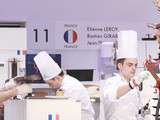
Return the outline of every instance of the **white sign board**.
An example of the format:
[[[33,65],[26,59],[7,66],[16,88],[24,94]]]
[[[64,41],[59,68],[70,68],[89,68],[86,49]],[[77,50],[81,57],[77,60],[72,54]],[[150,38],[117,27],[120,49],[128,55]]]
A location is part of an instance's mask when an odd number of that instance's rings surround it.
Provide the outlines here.
[[[129,23],[111,23],[105,24],[107,23],[94,23],[70,22],[56,22],[55,33],[55,49],[94,49],[98,49],[100,45],[103,41],[115,41],[117,38],[117,33],[119,30],[130,29],[135,30],[138,32],[140,31],[144,33],[145,35],[145,30],[143,29],[146,29],[145,24],[141,23],[133,23],[135,24]],[[141,39],[142,35],[139,35],[140,39]],[[146,33],[147,35],[147,32]]]

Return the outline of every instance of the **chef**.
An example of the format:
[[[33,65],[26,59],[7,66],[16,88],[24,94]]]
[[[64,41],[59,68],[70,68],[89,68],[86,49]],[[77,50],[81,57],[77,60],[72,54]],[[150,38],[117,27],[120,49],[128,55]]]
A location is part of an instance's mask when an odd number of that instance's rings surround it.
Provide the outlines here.
[[[47,52],[43,51],[41,52],[39,52],[34,58],[34,60],[41,74],[44,81],[50,86],[54,89],[63,91],[65,96],[72,98],[81,102],[81,108],[82,116],[82,120],[94,120],[94,111],[92,107],[92,105],[90,101],[90,98],[86,89],[82,84],[80,81],[75,78],[71,76],[64,74],[64,73],[55,61],[49,56]]]
[[[102,98],[101,100],[103,103],[104,114],[105,120],[138,120],[140,117],[141,100],[139,92],[139,85],[141,84],[142,80],[143,79],[137,79],[135,76],[136,69],[138,64],[137,41],[137,32],[132,30],[125,30],[118,32],[118,48],[116,65],[118,72],[115,76],[111,77],[106,80],[103,88],[102,89]]]

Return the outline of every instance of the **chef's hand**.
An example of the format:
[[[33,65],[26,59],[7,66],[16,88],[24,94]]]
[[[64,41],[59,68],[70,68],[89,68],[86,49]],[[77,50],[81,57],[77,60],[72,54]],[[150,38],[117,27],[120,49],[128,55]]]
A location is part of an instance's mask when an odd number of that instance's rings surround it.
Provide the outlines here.
[[[131,89],[133,89],[141,84],[141,80],[140,80],[136,77],[135,77],[131,78],[131,80],[129,81],[129,85]]]
[[[9,81],[5,83],[2,89],[3,90],[7,90],[12,88],[16,86],[17,85],[15,81],[14,82],[14,78],[10,78],[12,79],[9,79]]]
[[[132,89],[138,86],[145,80],[149,78],[150,74],[148,71],[141,71],[143,72],[139,72],[141,73],[131,79],[129,82],[129,85]]]
[[[30,84],[24,84],[20,85],[16,87],[17,93],[17,95],[22,95],[30,93],[32,93],[32,88]]]
[[[21,78],[21,79],[25,77],[21,76],[17,76],[13,78],[11,78],[5,81],[5,83],[2,89],[0,90],[7,90],[17,86],[17,85],[22,84],[17,81],[18,80]]]

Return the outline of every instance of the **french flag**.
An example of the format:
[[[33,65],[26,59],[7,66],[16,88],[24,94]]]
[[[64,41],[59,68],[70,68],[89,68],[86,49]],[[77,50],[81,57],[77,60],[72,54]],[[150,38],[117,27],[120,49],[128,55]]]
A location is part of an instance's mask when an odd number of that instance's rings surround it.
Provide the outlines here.
[[[61,120],[59,118],[59,114],[52,114],[54,115],[50,114],[48,116],[48,120]]]
[[[69,30],[65,32],[64,36],[64,40],[68,43],[75,43],[77,39],[77,33],[76,32],[72,30]]]

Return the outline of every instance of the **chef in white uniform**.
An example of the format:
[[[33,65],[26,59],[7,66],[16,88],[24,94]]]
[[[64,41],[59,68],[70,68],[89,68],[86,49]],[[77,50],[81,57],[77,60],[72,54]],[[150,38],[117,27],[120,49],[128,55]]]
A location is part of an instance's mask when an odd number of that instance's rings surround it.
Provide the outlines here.
[[[141,101],[139,91],[139,86],[142,80],[141,78],[140,80],[135,77],[134,77],[136,70],[136,68],[138,63],[137,56],[138,58],[137,51],[137,32],[136,32],[132,30],[126,30],[118,32],[118,45],[117,60],[116,65],[118,72],[115,76],[111,77],[106,80],[103,88],[102,89],[102,98],[101,100],[103,103],[104,120],[138,120],[140,117],[140,113],[139,109],[143,106],[141,106]]]
[[[39,69],[44,81],[50,86],[55,89],[59,89],[63,91],[64,92],[64,96],[70,97],[81,102],[82,120],[94,120],[94,111],[92,105],[90,101],[90,98],[86,89],[82,84],[81,82],[80,82],[75,78],[71,76],[67,75],[65,75],[61,69],[55,61],[49,56],[47,52],[43,51],[39,53],[34,57],[34,60],[38,68]]]

